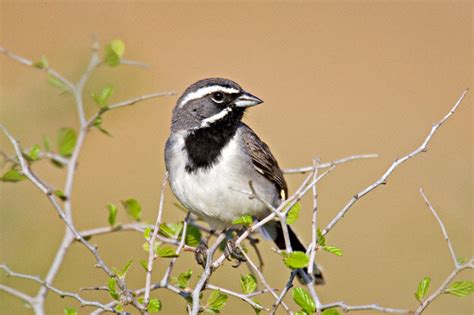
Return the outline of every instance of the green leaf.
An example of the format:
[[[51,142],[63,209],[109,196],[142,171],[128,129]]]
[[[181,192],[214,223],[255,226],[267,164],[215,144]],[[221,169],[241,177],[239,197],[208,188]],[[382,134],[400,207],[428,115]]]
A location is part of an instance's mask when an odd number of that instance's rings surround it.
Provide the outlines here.
[[[305,289],[301,288],[295,288],[292,292],[292,296],[295,303],[299,305],[306,313],[310,314],[314,313],[316,309],[314,301],[310,295]]]
[[[200,244],[200,243],[202,236],[201,231],[195,226],[188,224],[187,226],[185,239],[185,243],[186,245],[195,247]]]
[[[467,262],[467,259],[462,257],[457,257],[457,263],[459,264],[463,264]]]
[[[283,259],[286,266],[292,269],[296,269],[303,268],[307,266],[309,262],[309,258],[304,252],[298,251],[296,251],[289,254],[285,252],[283,252]]]
[[[152,228],[150,227],[146,227],[144,230],[144,231],[143,235],[146,240],[149,240],[151,236]]]
[[[321,315],[340,315],[339,311],[336,310],[338,309],[332,308],[328,308],[330,309],[325,309],[322,313]]]
[[[183,227],[183,223],[161,223],[159,229],[159,234],[168,238],[175,238],[179,236],[181,232]]]
[[[320,229],[318,227],[317,232],[317,244],[322,247],[326,245],[326,241],[325,237],[322,233]]]
[[[465,281],[458,281],[451,284],[444,292],[444,293],[451,294],[458,297],[465,297],[469,295],[474,292],[474,282],[472,281],[467,280]]]
[[[180,256],[176,254],[174,249],[168,246],[159,246],[155,252],[157,256],[165,258],[170,258],[177,257]]]
[[[137,221],[140,221],[141,217],[141,214],[142,210],[141,206],[137,200],[133,198],[129,198],[128,200],[122,201],[122,203],[125,209],[130,216]]]
[[[45,56],[41,56],[40,60],[37,61],[32,64],[32,66],[37,68],[40,69],[44,69],[48,67],[48,62]]]
[[[228,298],[227,294],[223,294],[220,290],[215,290],[213,291],[212,291],[207,301],[207,309],[212,312],[215,313],[220,313],[220,312],[225,305]]]
[[[50,152],[51,150],[51,141],[49,137],[48,136],[44,136],[43,139],[43,145],[46,152]]]
[[[114,203],[110,203],[106,205],[106,207],[108,211],[109,216],[108,217],[108,222],[112,228],[113,227],[114,227],[116,223],[117,212],[117,208]]]
[[[1,181],[6,182],[18,182],[27,178],[27,177],[23,175],[16,169],[11,169],[4,173],[3,175],[0,179]]]
[[[256,290],[257,286],[256,279],[254,275],[250,274],[246,275],[241,275],[240,279],[240,283],[243,293],[248,294],[252,293]]]
[[[424,279],[419,283],[417,291],[415,294],[415,298],[420,302],[421,302],[428,292],[431,279],[429,278],[431,277],[424,277]]]
[[[72,154],[76,145],[77,140],[77,136],[75,130],[71,128],[62,128],[58,130],[57,135],[57,142],[59,154],[63,156],[68,157]]]
[[[114,308],[116,311],[121,313],[122,311],[123,313],[123,305],[122,303],[118,303]]]
[[[98,117],[97,116],[93,122],[93,127],[94,127],[104,134],[110,137],[112,137],[112,136],[107,130],[102,127],[102,118],[103,117],[99,116]]]
[[[255,311],[256,315],[259,315],[261,312],[263,310],[255,307],[253,307],[254,311]],[[262,306],[262,304],[258,301],[254,299],[252,301],[260,306]]]
[[[295,223],[298,218],[299,218],[299,214],[301,210],[301,206],[300,202],[298,202],[293,205],[293,206],[289,211],[287,215],[287,224],[291,224]]]
[[[174,282],[176,283],[178,287],[182,289],[186,289],[188,287],[188,283],[192,275],[192,271],[193,270],[189,269],[188,270],[179,274],[177,278],[173,278]]]
[[[55,190],[54,193],[55,195],[63,201],[66,201],[68,199],[66,195],[65,196],[64,192],[58,189],[59,190]]]
[[[304,311],[298,311],[293,314],[295,315],[308,315],[308,313]]]
[[[249,226],[253,223],[253,219],[252,216],[248,215],[244,215],[232,221],[232,224],[237,225],[242,224],[240,225]]]
[[[143,259],[142,258],[139,262],[141,266],[146,270],[144,271],[148,271],[147,261],[146,261]]]
[[[108,285],[109,293],[110,295],[113,299],[118,300],[120,299],[120,295],[117,293],[116,288],[116,280],[114,277],[110,277],[108,281]]]
[[[343,254],[343,253],[342,249],[338,248],[339,247],[329,246],[323,246],[322,249],[337,256],[342,256]]]
[[[106,108],[108,105],[108,100],[112,95],[114,90],[114,86],[108,85],[102,89],[100,93],[96,94],[96,93],[92,91],[90,92],[91,96],[97,105],[101,108]]]
[[[77,313],[75,309],[74,308],[66,307],[64,310],[64,315],[77,315]]]
[[[126,265],[121,269],[123,270],[117,271],[119,270],[114,270],[114,271],[119,277],[119,278],[123,279],[125,278],[128,271],[132,265],[133,264],[133,260],[129,260]]]
[[[34,161],[38,159],[40,154],[41,150],[39,145],[34,145],[30,150],[28,154],[29,158]]]
[[[109,66],[114,67],[120,64],[120,60],[123,56],[125,50],[125,46],[123,42],[124,41],[118,40],[120,39],[115,39],[108,43],[105,48],[104,57],[104,62],[109,65]]]
[[[162,307],[161,301],[155,298],[151,298],[148,304],[147,311],[151,313],[154,313],[160,311]]]
[[[143,248],[146,252],[149,252],[149,245],[150,245],[148,241],[147,241],[145,242],[144,242],[142,246]],[[154,242],[153,247],[154,252],[156,253],[157,250],[160,245],[160,242]]]
[[[67,85],[62,81],[56,77],[50,74],[48,76],[47,82],[54,87],[58,88],[63,92],[69,92],[69,89]]]

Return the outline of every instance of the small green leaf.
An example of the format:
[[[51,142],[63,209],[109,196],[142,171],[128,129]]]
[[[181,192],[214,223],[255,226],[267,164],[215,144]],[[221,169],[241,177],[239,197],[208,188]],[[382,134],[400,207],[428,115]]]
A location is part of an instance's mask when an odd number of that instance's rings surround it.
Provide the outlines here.
[[[62,92],[69,92],[69,89],[67,85],[62,81],[56,77],[50,74],[49,73],[47,82],[54,87],[59,88]]]
[[[63,201],[66,201],[68,199],[66,195],[65,196],[64,192],[58,189],[59,190],[55,190],[54,193],[55,195]]]
[[[150,245],[148,241],[147,241],[145,242],[144,242],[142,246],[143,248],[146,252],[149,252],[149,245]],[[160,245],[160,242],[154,242],[153,247],[154,252],[156,253],[157,250]]]
[[[295,315],[310,315],[305,311],[298,311],[293,314]]]
[[[422,301],[428,292],[431,279],[429,278],[431,277],[424,277],[424,279],[419,283],[417,291],[415,294],[416,299],[420,302]]]
[[[467,262],[467,259],[462,257],[457,257],[457,260],[458,264],[463,264]]]
[[[444,292],[445,293],[453,295],[459,297],[465,297],[469,295],[474,292],[474,282],[472,281],[467,280],[465,281],[458,281],[451,284]]]
[[[248,215],[244,215],[232,221],[232,224],[236,225],[240,225],[249,226],[253,223],[253,219],[252,216]]]
[[[192,275],[192,271],[193,270],[189,269],[188,270],[179,274],[177,278],[173,278],[174,282],[176,283],[178,287],[182,289],[186,289],[188,287],[188,283]]]
[[[64,310],[64,315],[77,315],[77,313],[75,309],[74,308],[66,307]]]
[[[121,313],[122,311],[123,313],[123,305],[122,303],[118,303],[114,308],[116,311]]]
[[[106,108],[108,105],[108,100],[112,95],[114,90],[113,86],[109,85],[103,88],[100,93],[96,94],[96,93],[92,91],[90,92],[91,96],[97,105],[101,108]]]
[[[159,229],[159,234],[168,238],[175,238],[179,236],[181,232],[183,227],[183,223],[161,223]]]
[[[177,257],[180,255],[177,255],[174,249],[168,246],[159,246],[155,252],[157,256],[165,258],[170,258]]]
[[[40,154],[41,150],[39,145],[34,145],[30,150],[28,154],[29,158],[34,161],[38,159]]]
[[[256,315],[259,315],[261,313],[262,309],[261,309],[254,307],[253,308],[254,310]],[[252,301],[258,305],[261,306],[263,305],[258,301],[254,299]]]
[[[50,152],[51,150],[51,141],[49,137],[48,136],[44,136],[43,139],[43,145],[46,152]]]
[[[283,252],[283,259],[286,266],[292,269],[296,269],[303,268],[307,266],[309,262],[309,258],[304,252],[298,251],[296,251],[289,254],[285,252]]]
[[[214,313],[220,313],[220,312],[225,305],[228,298],[227,294],[223,294],[220,290],[215,290],[213,291],[212,291],[207,301],[207,310],[208,310]]]
[[[292,296],[295,303],[299,305],[306,313],[310,314],[314,313],[316,309],[314,301],[310,295],[305,289],[301,288],[295,288],[292,292]]]
[[[97,129],[104,134],[110,137],[112,137],[112,136],[107,130],[102,127],[102,118],[103,117],[99,116],[93,121],[93,127]]]
[[[113,227],[114,227],[116,223],[117,212],[117,208],[114,203],[110,203],[106,205],[106,207],[108,211],[108,222],[112,228]]]
[[[43,55],[40,59],[32,64],[35,67],[39,69],[44,69],[48,67],[48,62],[45,56]]]
[[[146,240],[149,240],[151,236],[152,228],[150,227],[146,227],[144,230],[144,231],[143,235]]]
[[[325,237],[322,233],[320,229],[318,227],[317,232],[317,244],[322,247],[326,245],[326,241]]]
[[[109,293],[110,295],[113,299],[118,300],[120,299],[120,295],[117,293],[116,288],[116,280],[114,277],[110,277],[108,281],[108,285]]]
[[[133,260],[129,260],[125,266],[123,267],[121,271],[117,271],[116,273],[119,277],[119,278],[123,279],[125,278],[128,271],[132,265],[133,264]]]
[[[338,248],[339,247],[329,246],[323,246],[322,249],[337,256],[342,256],[343,254],[343,253],[342,249]]]
[[[151,298],[148,304],[147,311],[151,313],[154,313],[160,311],[162,307],[161,301],[155,298]]]
[[[243,293],[248,294],[252,293],[256,290],[257,286],[256,279],[254,275],[250,274],[246,275],[241,275],[240,279],[240,283]]]
[[[202,236],[201,231],[195,226],[188,224],[187,226],[185,239],[185,243],[186,245],[195,247],[200,244],[200,243]]]
[[[5,173],[3,175],[0,179],[1,181],[6,182],[18,182],[27,178],[27,177],[21,174],[18,170],[14,169],[10,169]]]
[[[321,315],[340,315],[339,311],[336,310],[338,309],[332,308],[328,308],[330,309],[325,309],[322,313]]]
[[[141,266],[146,270],[144,271],[148,271],[147,261],[146,261],[143,259],[142,258],[139,262]]]
[[[287,224],[291,224],[295,223],[298,218],[299,218],[299,214],[301,210],[301,206],[300,202],[298,202],[293,205],[293,206],[289,211],[287,215]]]
[[[120,60],[123,56],[125,50],[125,46],[123,42],[124,41],[118,40],[120,39],[115,39],[108,43],[105,48],[104,57],[104,62],[109,65],[109,66],[114,67],[120,64]]]
[[[125,209],[130,216],[137,221],[140,221],[141,217],[141,214],[142,210],[141,206],[137,200],[133,198],[129,198],[128,200],[122,201],[122,203]]]
[[[77,140],[77,136],[75,130],[71,128],[62,128],[58,130],[57,135],[57,142],[59,154],[63,156],[68,157],[72,154],[76,145]]]

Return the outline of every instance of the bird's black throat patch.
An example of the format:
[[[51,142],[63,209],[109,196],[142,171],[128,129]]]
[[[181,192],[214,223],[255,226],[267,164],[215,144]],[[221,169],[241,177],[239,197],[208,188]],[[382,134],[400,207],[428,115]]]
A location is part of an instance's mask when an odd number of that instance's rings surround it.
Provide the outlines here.
[[[183,149],[187,152],[188,158],[188,162],[185,168],[188,173],[196,172],[199,169],[207,169],[213,166],[218,160],[224,147],[234,136],[237,130],[244,112],[244,110],[235,108],[221,119],[211,124],[207,127],[200,128],[192,131],[185,139],[185,143]]]

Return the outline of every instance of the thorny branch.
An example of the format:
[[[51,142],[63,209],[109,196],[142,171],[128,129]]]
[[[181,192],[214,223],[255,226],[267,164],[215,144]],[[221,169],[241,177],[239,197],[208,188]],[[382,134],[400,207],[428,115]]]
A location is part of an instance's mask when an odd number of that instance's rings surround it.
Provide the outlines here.
[[[77,83],[67,79],[48,65],[42,70],[63,83],[74,96],[80,125],[77,141],[71,157],[66,158],[52,152],[39,152],[39,157],[53,160],[65,166],[67,170],[64,192],[66,197],[62,207],[58,202],[50,186],[34,174],[24,157],[22,149],[19,143],[4,126],[0,125],[1,129],[14,147],[15,156],[11,157],[4,152],[0,152],[6,162],[20,165],[22,173],[49,199],[54,208],[66,225],[66,229],[63,240],[44,280],[37,276],[22,274],[12,271],[5,264],[0,266],[9,276],[31,280],[41,285],[36,296],[31,296],[13,288],[0,284],[0,290],[8,293],[31,305],[35,313],[41,315],[45,313],[44,308],[47,292],[52,291],[63,297],[69,297],[76,300],[83,306],[90,306],[97,309],[91,314],[99,314],[105,312],[121,312],[116,308],[121,304],[129,304],[143,314],[147,314],[151,290],[166,289],[185,298],[190,303],[188,310],[190,314],[197,314],[203,310],[201,303],[201,291],[206,290],[216,290],[240,299],[256,309],[268,311],[273,314],[281,304],[288,314],[293,313],[283,300],[292,287],[297,270],[291,272],[289,279],[277,295],[277,289],[271,287],[262,272],[255,264],[247,253],[243,252],[250,267],[258,277],[265,289],[248,294],[243,294],[209,283],[212,273],[222,265],[225,259],[223,254],[214,259],[214,254],[225,237],[224,233],[219,234],[212,247],[208,250],[205,268],[194,288],[181,289],[171,284],[170,280],[177,258],[172,258],[160,282],[152,283],[151,278],[155,256],[153,246],[156,240],[176,246],[176,256],[182,251],[194,251],[193,247],[185,244],[187,225],[192,224],[207,233],[208,229],[192,222],[188,211],[184,220],[181,239],[168,238],[158,234],[164,207],[163,203],[165,182],[162,187],[157,219],[154,225],[139,223],[124,224],[113,227],[102,227],[80,231],[73,223],[71,198],[75,174],[81,149],[88,132],[105,112],[157,97],[175,95],[171,92],[152,93],[116,103],[101,109],[89,118],[85,115],[83,95],[85,85],[96,68],[103,64],[99,52],[99,42],[94,38],[89,64]],[[311,190],[313,195],[312,230],[312,238],[307,251],[310,262],[308,268],[311,274],[318,248],[316,231],[318,223],[317,183],[326,176],[338,165],[355,160],[378,157],[374,154],[355,155],[324,163],[315,160],[312,166],[286,169],[285,173],[309,173],[298,189],[276,209],[257,194],[250,182],[250,191],[239,191],[266,204],[270,212],[266,217],[252,225],[238,237],[236,243],[237,247],[245,240],[253,240],[252,234],[269,221],[277,218],[282,222],[287,254],[292,252],[286,222],[287,215],[292,207]],[[85,300],[78,293],[63,291],[52,285],[68,250],[75,241],[79,242],[93,254],[99,267],[111,278],[115,278],[120,289],[121,300],[103,304],[99,302]],[[150,247],[147,265],[145,284],[143,288],[132,290],[127,288],[125,281],[116,275],[100,256],[97,247],[89,243],[86,238],[123,231],[133,231],[142,232],[147,228],[152,229],[153,233],[149,240]],[[355,195],[326,227],[322,232],[325,236],[357,201],[386,182],[395,169],[409,159],[427,150],[427,146],[440,126],[453,115],[466,94],[466,90],[447,114],[433,126],[424,141],[418,148],[394,162],[378,180]],[[463,270],[474,268],[474,257],[466,263],[459,263],[443,223],[423,192],[420,191],[427,205],[440,225],[454,264],[454,269],[438,289],[421,302],[415,314],[420,314],[435,299],[444,292],[456,275]],[[315,290],[313,280],[305,279],[306,286],[315,304],[315,312],[320,313],[325,309],[337,307],[345,312],[367,310],[391,313],[409,313],[409,310],[383,307],[376,304],[360,305],[348,305],[344,302],[322,303]],[[26,66],[35,67],[33,62],[0,46],[0,53]],[[251,297],[267,293],[271,294],[275,300],[271,309],[254,302]],[[147,67],[140,62],[122,59],[119,63],[142,67]],[[104,285],[82,289],[110,290]],[[143,303],[137,299],[143,295]],[[318,175],[319,170],[325,171]]]

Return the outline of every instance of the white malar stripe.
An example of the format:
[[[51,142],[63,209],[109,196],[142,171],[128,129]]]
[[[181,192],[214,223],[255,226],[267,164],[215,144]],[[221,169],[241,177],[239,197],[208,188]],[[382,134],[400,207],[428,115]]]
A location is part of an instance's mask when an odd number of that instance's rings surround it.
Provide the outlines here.
[[[216,92],[221,92],[231,94],[236,94],[240,92],[239,90],[232,88],[222,86],[218,85],[211,85],[213,86],[209,86],[201,88],[194,92],[190,93],[184,97],[181,101],[178,106],[181,107],[183,106],[190,101],[196,99],[198,99],[209,94]]]
[[[214,115],[203,120],[202,119],[201,126],[199,127],[204,128],[202,127],[207,127],[211,124],[221,119],[226,116],[226,115],[232,111],[232,108],[228,107],[227,107],[215,115]]]

